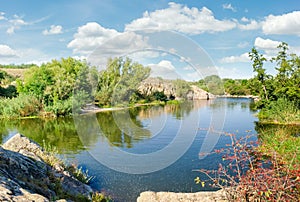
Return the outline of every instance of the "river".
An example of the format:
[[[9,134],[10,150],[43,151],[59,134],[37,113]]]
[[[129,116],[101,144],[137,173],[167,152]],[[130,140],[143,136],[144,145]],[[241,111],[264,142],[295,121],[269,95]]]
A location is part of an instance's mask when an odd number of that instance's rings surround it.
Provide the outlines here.
[[[34,140],[43,146],[55,147],[60,156],[68,162],[78,164],[91,175],[96,177],[91,184],[94,189],[108,193],[117,201],[135,201],[140,193],[147,190],[156,191],[195,192],[203,190],[212,190],[209,186],[202,187],[193,181],[197,176],[204,177],[195,170],[203,168],[208,169],[216,169],[221,160],[221,156],[215,154],[211,155],[201,155],[226,146],[231,141],[224,133],[233,133],[240,137],[253,134],[253,139],[256,139],[255,123],[256,119],[255,112],[250,109],[252,99],[240,98],[218,98],[214,100],[204,100],[192,102],[186,102],[180,105],[152,106],[145,106],[123,110],[102,112],[95,114],[83,115],[71,118],[61,118],[53,120],[31,119],[3,121],[0,124],[0,141],[4,142],[11,136],[18,132]]]

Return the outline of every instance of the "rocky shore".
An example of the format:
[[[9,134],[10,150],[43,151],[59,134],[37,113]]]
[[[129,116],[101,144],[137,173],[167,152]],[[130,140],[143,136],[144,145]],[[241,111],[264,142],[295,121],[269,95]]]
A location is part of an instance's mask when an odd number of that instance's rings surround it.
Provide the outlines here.
[[[18,133],[0,147],[0,201],[26,202],[29,201],[41,202],[52,201],[90,201],[92,190],[89,186],[79,181],[73,176],[60,164],[55,164],[51,165],[45,161],[47,155],[40,146],[27,138],[19,134]]]
[[[218,191],[208,192],[186,193],[182,193],[164,192],[153,192],[149,191],[141,193],[137,200],[137,202],[226,202],[226,195],[225,191],[221,190]]]

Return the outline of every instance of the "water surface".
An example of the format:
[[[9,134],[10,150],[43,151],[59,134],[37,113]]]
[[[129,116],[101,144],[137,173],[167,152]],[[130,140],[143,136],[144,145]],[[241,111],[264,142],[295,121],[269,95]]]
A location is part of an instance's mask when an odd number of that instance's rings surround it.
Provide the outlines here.
[[[67,118],[51,120],[32,119],[9,121],[1,121],[0,126],[0,138],[2,142],[18,131],[42,145],[47,144],[56,147],[59,153],[70,162],[75,162],[90,172],[95,178],[91,185],[94,189],[104,191],[110,194],[118,201],[135,201],[140,192],[149,190],[154,191],[193,192],[212,189],[209,187],[202,187],[194,183],[195,176],[205,177],[194,171],[201,168],[210,169],[215,169],[221,161],[221,156],[211,155],[199,160],[199,153],[204,150],[224,147],[229,141],[228,137],[219,134],[223,132],[234,133],[238,136],[244,136],[248,134],[255,134],[255,112],[251,111],[250,106],[253,100],[241,98],[219,98],[215,100],[190,102],[177,105],[142,107],[110,112],[103,112],[96,114],[80,116],[76,118]]]

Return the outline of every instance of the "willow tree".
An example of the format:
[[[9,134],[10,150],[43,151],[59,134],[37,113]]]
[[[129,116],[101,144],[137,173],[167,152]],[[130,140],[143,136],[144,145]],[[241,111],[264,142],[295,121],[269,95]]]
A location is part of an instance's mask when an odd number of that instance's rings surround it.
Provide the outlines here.
[[[141,81],[149,77],[150,73],[150,67],[145,67],[139,63],[135,62],[128,58],[125,59],[121,58],[108,59],[107,68],[99,73],[98,91],[95,97],[98,102],[100,106],[120,104],[120,103],[129,102],[132,95],[134,95]]]

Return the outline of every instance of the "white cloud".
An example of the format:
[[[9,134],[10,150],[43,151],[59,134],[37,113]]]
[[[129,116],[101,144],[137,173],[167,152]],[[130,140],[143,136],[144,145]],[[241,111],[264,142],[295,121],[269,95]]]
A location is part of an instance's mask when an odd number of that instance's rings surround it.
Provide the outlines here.
[[[244,48],[250,45],[249,44],[248,42],[240,42],[237,46],[240,48]]]
[[[280,43],[279,41],[275,41],[270,39],[265,39],[258,37],[255,39],[254,46],[260,49],[267,50],[273,50],[277,48],[277,47]]]
[[[245,62],[250,62],[250,57],[249,59],[248,53],[244,53],[238,56],[233,56],[225,57],[221,59],[221,63],[230,63]]]
[[[292,35],[296,35],[300,36],[300,11],[295,11],[293,12],[277,16],[271,15],[267,16],[262,24],[262,27],[263,33],[268,34],[277,34]]]
[[[239,23],[238,25],[239,29],[244,30],[253,30],[260,29],[261,27],[261,23],[254,20],[250,20],[246,18],[242,18],[241,20],[242,22],[246,22],[248,24],[241,24]]]
[[[236,8],[235,8],[230,4],[224,4],[222,5],[223,9],[233,10],[231,11],[236,12]]]
[[[10,27],[8,28],[6,32],[9,34],[14,34],[15,32],[15,30],[20,29],[22,25],[23,26],[28,25],[28,23],[23,20],[22,17],[18,16],[19,15],[14,15],[14,18],[10,20],[7,21],[10,23]]]
[[[157,64],[148,64],[147,67],[148,65],[151,69],[151,77],[161,77],[167,79],[176,79],[181,77],[176,73],[176,69],[175,68],[171,62],[171,61],[166,60],[162,60]]]
[[[68,48],[72,48],[74,53],[90,54],[93,50],[102,44],[109,39],[116,36],[120,33],[113,29],[107,29],[95,22],[90,22],[78,28],[77,33],[74,34],[74,38],[67,46]]]
[[[47,30],[47,29],[42,32],[44,35],[52,35],[59,34],[63,33],[62,29],[63,29],[61,25],[51,25],[49,30]]]
[[[148,29],[163,30],[171,30],[178,31],[183,33],[192,34],[200,34],[204,32],[220,32],[230,30],[236,27],[236,22],[229,20],[219,20],[215,18],[212,11],[205,7],[199,10],[199,9],[195,7],[189,8],[180,4],[170,2],[168,8],[154,11],[155,12],[145,12],[142,18],[137,19],[126,25],[125,31],[134,30],[144,30]]]
[[[241,19],[242,22],[249,22],[251,20],[247,19],[249,18],[243,17]]]
[[[0,12],[0,20],[4,20],[5,19],[4,15],[6,14],[4,12]]]
[[[16,57],[18,56],[17,51],[16,51],[10,47],[6,45],[0,44],[0,58],[7,58]]]

